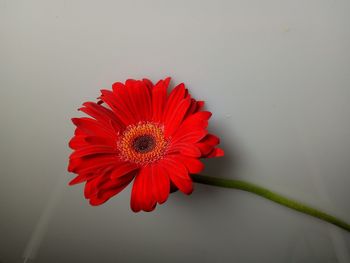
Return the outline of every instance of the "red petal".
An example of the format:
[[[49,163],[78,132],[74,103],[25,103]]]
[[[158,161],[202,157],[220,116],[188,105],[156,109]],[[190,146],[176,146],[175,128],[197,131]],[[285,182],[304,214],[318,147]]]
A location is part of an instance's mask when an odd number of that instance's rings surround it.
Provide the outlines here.
[[[98,154],[116,154],[116,150],[113,148],[109,146],[101,145],[92,145],[81,148],[80,148],[74,151],[70,156],[71,159],[77,158],[85,156],[93,155]]]
[[[153,87],[152,92],[152,105],[153,113],[152,120],[156,122],[158,122],[162,121],[163,117],[164,110],[166,102],[167,90],[168,84],[170,80],[170,78],[169,78],[165,80],[161,80]]]
[[[85,174],[81,174],[81,175],[76,176],[74,179],[69,182],[69,185],[73,185],[81,183],[87,180],[87,176]]]
[[[204,137],[201,141],[196,144],[196,145],[200,150],[203,156],[206,157],[211,151],[212,153],[213,148],[220,143],[220,141],[218,137],[212,134],[208,134],[208,135]]]
[[[181,125],[178,130],[174,135],[173,137],[173,141],[177,141],[181,138],[185,137],[190,134],[195,132],[199,132],[203,131],[207,127],[208,121],[209,117],[210,119],[211,113],[206,111],[205,111],[203,112],[198,112],[192,115],[186,119],[184,121]],[[205,136],[201,137],[196,141],[192,142],[196,142],[204,137]]]
[[[170,148],[167,153],[177,153],[177,152],[188,156],[199,157],[203,154],[201,152],[199,149],[196,145],[188,143],[176,143],[178,144],[173,144],[168,148]]]
[[[85,140],[85,136],[81,135],[76,135],[78,136],[75,136],[71,139],[69,143],[69,147],[72,149],[77,149],[81,147],[83,147],[87,145],[87,142]]]
[[[75,170],[77,166],[78,167],[82,162],[81,158],[78,158],[74,159],[69,159],[69,162],[67,170],[70,172],[74,172],[74,168]]]
[[[220,143],[220,139],[216,136],[212,134],[209,134],[199,142],[203,143],[208,144],[212,146],[215,146],[219,144]]]
[[[141,81],[127,80],[125,86],[126,84],[126,89],[128,93],[132,108],[131,108],[134,115],[137,120],[137,121],[141,121],[150,120],[151,118],[151,106],[152,104],[150,91],[146,85]]]
[[[117,95],[119,91],[119,89],[124,89],[125,87],[125,85],[124,84],[120,82],[117,82],[112,85],[112,89],[114,94]]]
[[[147,87],[147,88],[151,89],[154,85],[153,84],[149,79],[145,78],[142,79],[144,80],[142,80]]]
[[[131,197],[131,208],[134,212],[138,212],[141,210],[147,211],[148,212],[154,210],[156,203],[155,197],[154,197],[152,189],[152,178],[151,173],[150,166],[144,166],[140,171],[138,175],[136,175],[133,185]]]
[[[76,128],[74,132],[74,135],[77,136],[86,136],[86,134],[82,129]]]
[[[195,113],[195,111],[197,107],[197,101],[195,99],[191,98],[191,102],[190,107],[189,107],[187,112],[185,116],[185,118],[186,118],[194,113]]]
[[[93,166],[97,164],[102,164],[102,165],[118,163],[120,162],[119,158],[117,156],[108,154],[103,154],[99,155],[93,156],[88,156],[80,158],[74,158],[69,160],[68,172],[73,172],[78,173],[83,169],[85,169]]]
[[[175,157],[169,157],[168,155],[168,157],[162,160],[159,164],[160,165],[166,170],[170,177],[170,179],[179,190],[186,194],[190,194],[193,190],[193,186],[192,181],[185,166],[179,161],[174,158]]]
[[[169,195],[170,191],[170,182],[169,177],[166,171],[161,166],[154,164],[156,165],[153,165],[152,173],[153,189],[153,194],[157,202],[160,204],[164,203],[167,199]]]
[[[95,177],[89,179],[85,185],[84,192],[85,198],[89,199],[90,198],[94,195],[101,191],[103,184],[105,187],[106,190],[107,188],[106,186],[110,187],[117,186],[120,184],[117,182],[112,182],[110,179],[109,172],[105,170],[103,172],[101,169],[101,173],[96,173],[99,175]]]
[[[122,123],[126,126],[137,122],[137,118],[135,118],[134,112],[133,112],[130,99],[129,99],[127,90],[125,87],[117,86],[113,86],[114,90],[117,90],[114,92],[112,92],[108,90],[101,90],[101,99],[112,109],[114,113]]]
[[[107,181],[100,185],[98,190],[96,194],[95,194],[90,197],[90,204],[95,206],[101,204],[105,202],[113,196],[117,194],[125,188],[131,181],[133,179],[133,175],[127,175],[122,177],[117,181]]]
[[[94,145],[104,145],[112,147],[115,147],[116,143],[116,140],[110,137],[91,136],[90,136],[86,136],[88,137],[85,137],[85,141],[89,144]]]
[[[167,120],[180,102],[184,99],[187,94],[187,89],[186,89],[184,84],[182,83],[181,83],[172,90],[169,96],[164,110],[163,121]]]
[[[91,159],[98,159],[93,161],[89,162],[86,161],[81,163],[81,165],[74,170],[74,172],[81,173],[95,173],[102,170],[107,169],[108,169],[113,166],[113,167],[119,163],[120,161],[116,158],[98,158],[100,159],[94,158]]]
[[[165,125],[165,137],[171,136],[179,127],[190,105],[191,101],[192,100],[188,97],[189,98],[184,99],[178,104],[176,108],[175,108],[171,111],[169,113],[164,121]]]
[[[72,118],[72,122],[77,126],[77,130],[81,130],[84,134],[89,135],[93,135],[105,137],[115,137],[115,133],[114,130],[113,130],[108,127],[103,125],[95,120],[90,118],[83,117],[81,118]]]
[[[196,101],[195,99],[191,99],[191,105],[186,114],[185,118],[186,118],[197,112],[201,111],[204,106],[205,102],[203,101]]]
[[[196,145],[199,149],[200,150],[203,157],[207,156],[213,149],[214,147],[210,145],[203,143],[199,143],[201,142],[197,143],[196,144]]]
[[[196,106],[195,112],[198,112],[202,110],[205,104],[205,102],[203,101],[197,101]]]
[[[120,121],[112,111],[108,109],[101,105],[97,104],[93,102],[86,102],[82,105],[85,106],[79,109],[97,120],[105,125],[109,126],[111,121],[112,121],[115,126],[114,127],[118,126],[118,130],[120,130],[122,126],[122,124]]]
[[[205,130],[195,130],[193,131],[189,131],[189,132],[178,135],[172,139],[173,144],[175,145],[178,143],[182,143],[189,144],[198,142],[200,140],[207,135],[207,131]]]
[[[102,176],[98,176],[98,177],[93,178],[87,181],[84,188],[84,195],[86,199],[88,199],[92,196],[96,194],[97,194],[98,190],[98,186],[102,183],[101,182],[108,180],[108,178]]]
[[[139,168],[134,164],[127,162],[123,162],[119,164],[113,169],[113,170],[111,174],[111,180],[116,179],[120,177],[137,169]]]
[[[179,160],[185,165],[189,173],[194,174],[201,172],[204,168],[204,164],[198,159],[185,156],[178,156]]]
[[[211,158],[216,157],[220,157],[224,156],[224,151],[222,149],[218,148],[214,148],[213,151],[208,155],[204,157]]]

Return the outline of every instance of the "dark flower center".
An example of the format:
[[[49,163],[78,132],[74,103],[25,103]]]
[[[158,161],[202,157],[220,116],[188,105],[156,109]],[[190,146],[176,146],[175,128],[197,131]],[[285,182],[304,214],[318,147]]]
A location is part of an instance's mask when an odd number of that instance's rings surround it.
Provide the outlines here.
[[[153,136],[149,135],[142,135],[135,138],[132,143],[132,146],[136,152],[142,153],[146,153],[154,149],[155,147],[155,139]]]
[[[118,139],[117,145],[119,150],[120,156],[121,159],[132,162],[138,164],[142,166],[152,163],[163,158],[168,145],[168,141],[164,137],[163,127],[157,124],[149,122],[143,122],[131,125],[128,126]]]

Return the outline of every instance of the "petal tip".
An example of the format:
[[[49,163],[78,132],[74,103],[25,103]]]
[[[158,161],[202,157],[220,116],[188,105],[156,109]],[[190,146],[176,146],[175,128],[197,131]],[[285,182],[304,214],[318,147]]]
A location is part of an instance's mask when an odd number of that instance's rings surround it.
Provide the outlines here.
[[[224,150],[223,150],[220,148],[214,148],[213,151],[206,157],[209,158],[220,157],[224,156]]]

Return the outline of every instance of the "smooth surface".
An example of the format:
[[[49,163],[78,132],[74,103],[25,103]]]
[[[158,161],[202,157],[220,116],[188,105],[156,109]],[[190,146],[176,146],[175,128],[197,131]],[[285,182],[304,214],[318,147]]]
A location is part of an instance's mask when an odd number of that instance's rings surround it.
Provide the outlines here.
[[[0,158],[0,263],[32,261],[40,263],[77,262],[326,262],[350,262],[350,234],[322,222],[244,192],[198,185],[191,196],[172,194],[167,203],[158,207],[154,213],[132,213],[129,207],[130,188],[100,207],[90,207],[82,194],[83,185],[68,188],[67,183],[73,177],[66,172],[69,150],[66,144],[74,131],[69,118],[80,115],[76,110],[84,101],[96,99],[101,88],[109,88],[113,82],[133,78],[147,77],[154,81],[167,76],[173,76],[172,85],[183,81],[196,98],[207,101],[207,108],[214,113],[209,129],[221,137],[227,157],[206,161],[206,174],[247,180],[307,203],[350,221],[349,189],[350,183],[350,103],[350,2],[345,0],[283,1],[70,1],[0,1]]]

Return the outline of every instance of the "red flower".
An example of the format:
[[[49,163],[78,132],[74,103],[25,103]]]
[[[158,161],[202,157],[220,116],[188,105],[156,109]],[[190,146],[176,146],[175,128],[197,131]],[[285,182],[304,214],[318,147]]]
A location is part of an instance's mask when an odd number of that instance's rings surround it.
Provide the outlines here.
[[[112,91],[102,89],[99,103],[85,102],[80,110],[92,117],[72,118],[73,122],[76,126],[75,134],[68,145],[75,151],[70,156],[68,171],[78,174],[69,185],[86,182],[84,193],[91,205],[100,205],[121,191],[134,179],[131,197],[131,207],[134,212],[143,211],[152,211],[157,203],[161,204],[166,201],[171,189],[178,189],[187,195],[193,191],[192,181],[188,173],[199,173],[204,167],[199,158],[220,156],[224,154],[222,150],[214,147],[219,143],[219,138],[214,135],[210,134],[206,130],[211,113],[202,109],[204,102],[194,100],[189,94],[184,84],[178,84],[168,96],[167,89],[170,78],[166,78],[153,85],[148,79],[138,80],[128,80],[123,84],[119,82],[113,84]]]

